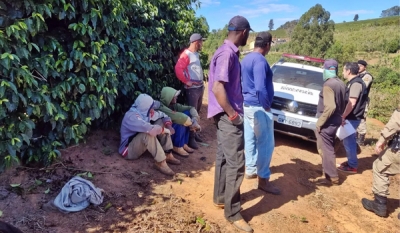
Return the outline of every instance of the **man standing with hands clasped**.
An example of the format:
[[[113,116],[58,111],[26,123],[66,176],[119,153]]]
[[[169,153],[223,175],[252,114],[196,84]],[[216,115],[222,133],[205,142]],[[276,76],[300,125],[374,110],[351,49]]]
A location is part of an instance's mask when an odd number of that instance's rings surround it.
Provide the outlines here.
[[[323,88],[319,95],[319,100],[317,110],[317,114],[318,120],[316,126],[316,134],[318,151],[322,157],[323,176],[319,178],[309,180],[319,185],[339,185],[339,178],[336,166],[336,159],[334,145],[337,130],[342,123],[342,119],[341,115],[345,107],[345,84],[337,77],[338,69],[338,64],[336,60],[332,59],[326,59],[323,68],[324,68],[323,75],[324,83]]]
[[[250,25],[246,18],[239,16],[235,16],[229,21],[227,38],[214,54],[210,64],[208,93],[209,95],[208,118],[213,118],[217,127],[217,139],[218,145],[215,166],[214,197],[213,198],[214,205],[224,209],[225,218],[230,222],[238,229],[247,232],[253,232],[253,230],[243,218],[240,212],[241,208],[240,197],[240,186],[243,180],[245,163],[244,154],[243,119],[243,100],[241,84],[241,77],[239,57],[240,53],[238,47],[246,45],[250,29]]]
[[[280,190],[270,183],[270,165],[275,143],[274,138],[273,115],[270,108],[273,100],[274,92],[272,79],[273,75],[272,71],[265,57],[268,53],[271,47],[272,39],[272,35],[268,32],[262,32],[256,35],[253,52],[249,53],[241,62],[242,72],[242,83],[244,103],[244,126],[245,148],[245,155],[246,167],[245,178],[249,179],[258,178],[258,188],[266,192],[278,195],[280,194]]]
[[[187,100],[186,105],[194,107],[199,114],[201,109],[202,104],[202,100],[204,91],[203,78],[203,72],[200,61],[199,52],[202,48],[204,39],[199,33],[193,33],[190,38],[190,44],[189,48],[185,49],[180,56],[175,66],[175,72],[178,79],[184,84],[184,88],[186,95]],[[190,132],[189,141],[189,146],[194,149],[199,149],[196,141],[203,142],[203,141],[196,132]]]

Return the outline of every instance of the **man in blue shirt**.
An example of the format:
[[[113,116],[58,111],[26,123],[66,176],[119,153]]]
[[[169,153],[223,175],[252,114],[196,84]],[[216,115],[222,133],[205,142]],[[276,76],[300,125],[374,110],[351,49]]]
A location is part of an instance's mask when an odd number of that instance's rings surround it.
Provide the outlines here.
[[[258,188],[266,192],[278,195],[280,194],[280,190],[269,182],[271,172],[269,168],[274,148],[273,115],[271,111],[271,106],[274,94],[273,84],[272,80],[273,74],[265,56],[269,51],[272,43],[273,43],[271,34],[267,32],[261,32],[256,37],[253,52],[249,53],[241,62],[242,80],[242,90],[244,101],[244,125],[245,147],[245,161],[246,165],[245,178],[250,179],[258,177]]]

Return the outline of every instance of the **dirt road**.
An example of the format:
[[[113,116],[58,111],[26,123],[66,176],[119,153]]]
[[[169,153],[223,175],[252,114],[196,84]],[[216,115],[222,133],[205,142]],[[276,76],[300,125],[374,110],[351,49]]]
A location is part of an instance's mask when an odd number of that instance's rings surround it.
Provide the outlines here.
[[[180,158],[183,165],[171,167],[179,174],[173,178],[160,174],[152,168],[152,159],[148,155],[136,161],[125,161],[116,153],[119,142],[119,131],[93,131],[86,142],[62,151],[62,159],[46,169],[29,169],[21,167],[13,168],[0,175],[0,209],[2,213],[1,220],[11,223],[26,232],[182,232],[238,232],[223,218],[223,210],[217,209],[212,205],[212,196],[216,147],[216,130],[211,120],[206,120],[204,108],[201,123],[203,128],[202,135],[207,141],[204,145],[188,158]],[[243,216],[257,232],[297,232],[302,233],[317,232],[400,233],[400,222],[397,218],[399,202],[400,177],[392,177],[391,194],[388,199],[389,218],[381,218],[370,212],[364,210],[360,202],[363,197],[372,197],[371,188],[372,175],[371,170],[372,162],[377,158],[372,151],[372,146],[367,146],[359,156],[360,165],[358,174],[350,175],[339,174],[343,185],[332,187],[316,187],[307,180],[321,175],[321,160],[315,149],[315,144],[287,136],[276,134],[276,146],[271,164],[272,174],[271,180],[282,190],[281,196],[274,196],[255,189],[255,180],[244,180],[241,188]],[[82,177],[90,180],[97,186],[105,190],[105,200],[99,207],[91,206],[77,213],[65,214],[55,211],[42,209],[43,204],[54,198],[69,179],[80,172]],[[372,133],[368,135],[369,143],[376,141],[377,133],[383,124],[369,119],[368,123]],[[338,155],[337,162],[343,162],[345,158],[342,150]],[[12,189],[9,184],[21,184]]]

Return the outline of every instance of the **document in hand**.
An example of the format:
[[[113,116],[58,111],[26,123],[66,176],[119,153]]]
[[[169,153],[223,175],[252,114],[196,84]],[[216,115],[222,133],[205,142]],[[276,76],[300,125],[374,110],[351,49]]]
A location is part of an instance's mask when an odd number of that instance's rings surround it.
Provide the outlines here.
[[[350,123],[348,120],[346,120],[344,126],[340,126],[337,131],[336,136],[341,140],[342,140],[351,135],[355,133],[356,132],[354,128]]]

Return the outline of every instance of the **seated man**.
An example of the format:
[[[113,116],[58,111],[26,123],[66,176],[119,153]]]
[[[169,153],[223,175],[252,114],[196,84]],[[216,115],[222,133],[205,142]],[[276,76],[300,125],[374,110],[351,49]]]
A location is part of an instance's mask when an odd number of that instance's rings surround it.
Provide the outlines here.
[[[172,127],[175,129],[175,134],[171,136],[173,144],[173,151],[182,156],[186,157],[195,150],[192,149],[198,149],[197,143],[196,143],[194,135],[195,132],[202,129],[198,123],[199,117],[197,110],[193,107],[184,105],[177,103],[177,97],[181,92],[169,87],[164,87],[161,92],[161,104],[159,110],[163,112],[170,117],[173,123]]]
[[[167,163],[179,165],[181,162],[172,155],[172,143],[170,135],[174,133],[174,129],[172,127],[171,119],[163,113],[155,111],[154,109],[159,103],[154,101],[148,94],[140,94],[131,107],[126,113],[123,119],[120,132],[121,136],[121,141],[119,149],[119,153],[126,159],[138,159],[147,149],[155,160],[155,168],[164,174],[168,175],[172,175],[176,174],[168,167]]]

